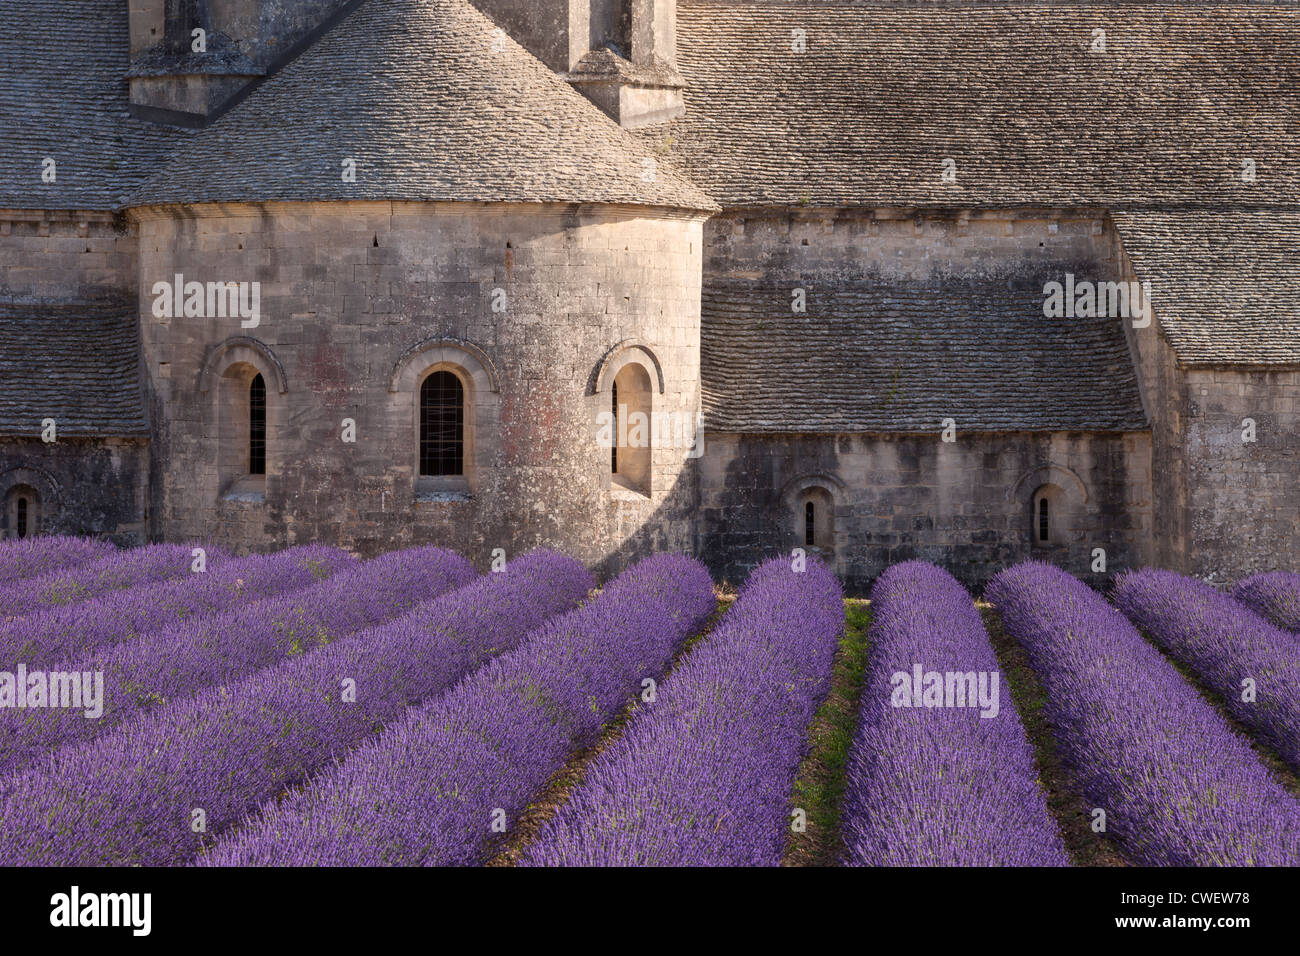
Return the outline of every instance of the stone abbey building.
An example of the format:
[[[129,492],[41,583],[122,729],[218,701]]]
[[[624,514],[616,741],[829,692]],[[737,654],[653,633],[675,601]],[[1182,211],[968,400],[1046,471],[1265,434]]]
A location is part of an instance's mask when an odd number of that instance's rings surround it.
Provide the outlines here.
[[[1153,563],[1221,581],[1297,561],[1300,532],[1300,9],[1291,3],[1116,3],[841,0],[0,0],[0,532],[9,537],[56,531],[108,536],[122,542],[200,537],[258,551],[319,539],[367,554],[425,541],[447,544],[486,564],[492,551],[554,545],[609,570],[647,550],[692,550],[733,581],[762,556],[802,546],[820,551],[856,587],[906,557],[933,559],[974,584],[1008,562],[1038,555],[1083,574]]]

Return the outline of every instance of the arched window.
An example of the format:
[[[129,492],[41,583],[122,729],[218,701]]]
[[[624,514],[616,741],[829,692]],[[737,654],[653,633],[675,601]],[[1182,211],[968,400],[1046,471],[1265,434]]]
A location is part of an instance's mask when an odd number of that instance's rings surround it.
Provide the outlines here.
[[[648,497],[651,493],[652,449],[653,444],[652,391],[650,374],[645,367],[637,363],[631,363],[624,366],[615,377],[611,390],[614,418],[614,445],[611,460],[614,484]]]
[[[796,540],[801,540],[803,547],[817,550],[821,552],[831,552],[834,547],[834,499],[828,489],[817,484],[803,489],[794,502],[797,509],[794,516]]]
[[[279,419],[276,414],[278,393],[267,385],[276,383],[273,373],[251,363],[241,361],[233,363],[221,372],[216,389],[216,430],[214,448],[217,460],[218,492],[223,500],[257,502],[264,500],[268,473],[274,471],[275,448],[269,440]]]
[[[1039,548],[1049,548],[1066,543],[1067,538],[1068,510],[1064,492],[1060,487],[1054,484],[1044,484],[1034,492],[1031,502],[1031,524],[1030,533],[1033,546]]]
[[[6,537],[14,539],[22,539],[35,536],[40,533],[40,497],[35,489],[22,483],[10,489],[5,498]]]
[[[617,440],[619,415],[617,382],[613,382],[611,389],[611,396],[613,431],[614,439],[611,444],[611,474],[618,474],[618,444]]]
[[[267,436],[266,423],[266,388],[263,376],[259,373],[253,377],[249,387],[249,474],[255,476],[264,476],[266,472],[266,440]]]
[[[462,476],[464,472],[465,442],[464,430],[465,416],[465,388],[459,377],[451,371],[441,370],[428,375],[422,383],[420,393],[419,476],[439,477]]]

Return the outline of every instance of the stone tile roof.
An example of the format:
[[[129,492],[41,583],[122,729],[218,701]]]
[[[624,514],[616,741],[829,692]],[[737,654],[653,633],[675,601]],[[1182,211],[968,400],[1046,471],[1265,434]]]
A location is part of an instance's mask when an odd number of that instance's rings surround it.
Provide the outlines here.
[[[687,81],[685,119],[638,134],[666,150],[676,164],[726,207],[776,204],[931,206],[1089,205],[1153,207],[1168,203],[1297,204],[1300,195],[1300,8],[1297,4],[1008,2],[995,4],[680,0],[678,11],[679,66]],[[793,30],[806,31],[807,53],[791,50]],[[1256,161],[1256,182],[1242,182],[1243,159]],[[956,160],[956,183],[942,182],[942,163]],[[1091,50],[1095,29],[1105,29],[1105,54]]]
[[[394,200],[614,202],[703,209],[717,208],[708,195],[658,163],[655,154],[505,35],[465,0],[368,0],[241,104],[210,126],[132,197],[131,205],[228,201],[385,199]],[[357,182],[344,183],[341,173],[344,158],[357,160]]]
[[[59,438],[147,436],[148,429],[141,398],[138,372],[139,354],[136,317],[127,307],[96,305],[22,306],[0,304],[0,437],[40,437],[42,419],[55,418]]]
[[[1113,217],[1125,249],[1139,278],[1150,282],[1156,320],[1181,363],[1190,366],[1221,365],[1300,366],[1300,210],[1267,210],[1120,212]]]
[[[1061,265],[1037,277],[922,280],[803,281],[779,286],[748,281],[706,279],[703,297],[701,360],[705,425],[717,431],[759,433],[938,432],[943,418],[954,418],[960,431],[1122,431],[1148,428],[1125,335],[1118,319],[1050,319],[1043,317],[1043,283],[1072,270],[1084,274],[1087,267]],[[807,313],[791,313],[792,287],[806,288]]]
[[[129,116],[127,80],[129,53],[127,4],[121,0],[61,0],[56,4],[16,0],[0,0],[0,173],[0,208],[112,210],[173,148],[190,137],[190,132],[137,121]],[[42,183],[42,163],[45,157],[56,159],[56,183]]]

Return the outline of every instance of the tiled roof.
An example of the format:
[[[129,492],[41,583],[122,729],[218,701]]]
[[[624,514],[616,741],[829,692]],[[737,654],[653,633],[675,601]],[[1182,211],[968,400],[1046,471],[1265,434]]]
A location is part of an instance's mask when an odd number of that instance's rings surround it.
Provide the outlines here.
[[[1043,316],[1043,284],[1081,266],[1043,269],[1043,277],[913,280],[804,281],[785,285],[705,279],[701,351],[704,413],[708,428],[730,432],[844,433],[849,432],[939,432],[943,418],[953,418],[961,431],[1118,431],[1147,429],[1125,335],[1119,319],[1048,319]],[[793,286],[806,288],[807,313],[791,312]]]
[[[148,434],[138,376],[139,353],[136,318],[128,309],[98,305],[4,306],[0,306],[0,437],[40,437],[44,418],[54,418],[59,438],[144,436]]]
[[[1300,365],[1300,210],[1267,210],[1247,211],[1120,212],[1114,215],[1117,231],[1140,279],[1150,282],[1155,317],[1178,358],[1184,365]]]
[[[60,0],[56,3],[40,3],[29,0],[0,0],[0,208],[112,210],[173,148],[190,137],[190,131],[155,125],[132,119],[128,111],[127,73],[129,64],[128,17],[126,0]],[[55,159],[56,182],[42,181],[43,162],[47,157]]]
[[[678,11],[679,66],[687,82],[685,119],[639,133],[725,206],[788,205],[999,206],[1028,205],[1298,204],[1300,193],[1300,5],[1292,3],[930,3],[680,0]],[[955,183],[943,182],[945,159],[955,161]],[[1247,159],[1254,161],[1255,182],[1242,181]],[[795,31],[802,31],[807,52],[794,53]],[[1105,53],[1092,48],[1104,29]]]
[[[703,209],[717,208],[701,190],[658,164],[655,154],[515,43],[464,0],[368,0],[241,104],[210,126],[132,197],[132,205],[232,201],[398,200],[612,202]],[[356,183],[343,181],[343,160],[356,159]]]

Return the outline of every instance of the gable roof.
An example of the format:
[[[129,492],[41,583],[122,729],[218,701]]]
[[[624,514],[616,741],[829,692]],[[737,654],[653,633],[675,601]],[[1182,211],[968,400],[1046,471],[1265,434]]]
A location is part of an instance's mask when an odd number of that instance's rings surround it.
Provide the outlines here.
[[[87,305],[32,306],[0,305],[0,436],[40,438],[43,418],[55,419],[59,438],[91,438],[148,436],[148,427],[142,404],[138,374],[139,354],[136,315],[121,306]]]
[[[140,183],[148,171],[190,136],[190,131],[154,125],[133,119],[128,112],[127,72],[129,67],[128,12],[125,0],[61,0],[56,4],[34,3],[29,0],[0,0],[0,121],[0,208],[109,210],[119,206],[126,193]],[[47,157],[56,160],[56,182],[42,182],[42,162]]]
[[[1151,296],[1157,321],[1180,362],[1188,366],[1221,365],[1300,366],[1300,210],[1119,211],[1112,216],[1126,252],[1139,278],[1151,283]]]
[[[408,200],[425,201],[611,202],[710,210],[718,208],[707,195],[667,167],[658,168],[654,154],[512,40],[464,0],[368,0],[243,102],[206,129],[131,198],[131,205],[236,201]],[[356,183],[342,181],[343,159],[356,159]]]
[[[791,285],[705,278],[701,352],[704,415],[708,427],[717,431],[755,433],[939,432],[943,418],[953,418],[961,431],[1128,431],[1148,428],[1125,335],[1119,319],[1048,319],[1043,316],[1043,283],[1071,271],[1083,274],[1096,271],[1086,264],[1045,264],[1040,276],[925,279],[800,280],[807,293],[807,314],[791,313]]]
[[[1300,8],[1266,3],[943,3],[680,0],[678,8],[679,67],[687,81],[685,118],[640,134],[648,143],[664,147],[679,167],[725,206],[791,205],[992,206],[1046,205],[1297,204],[1300,200]],[[1242,182],[1244,159],[1255,160],[1256,182]],[[956,163],[956,183],[942,182],[943,161]],[[792,52],[794,30],[805,31],[806,53]],[[1105,30],[1105,53],[1091,49],[1097,29]]]

